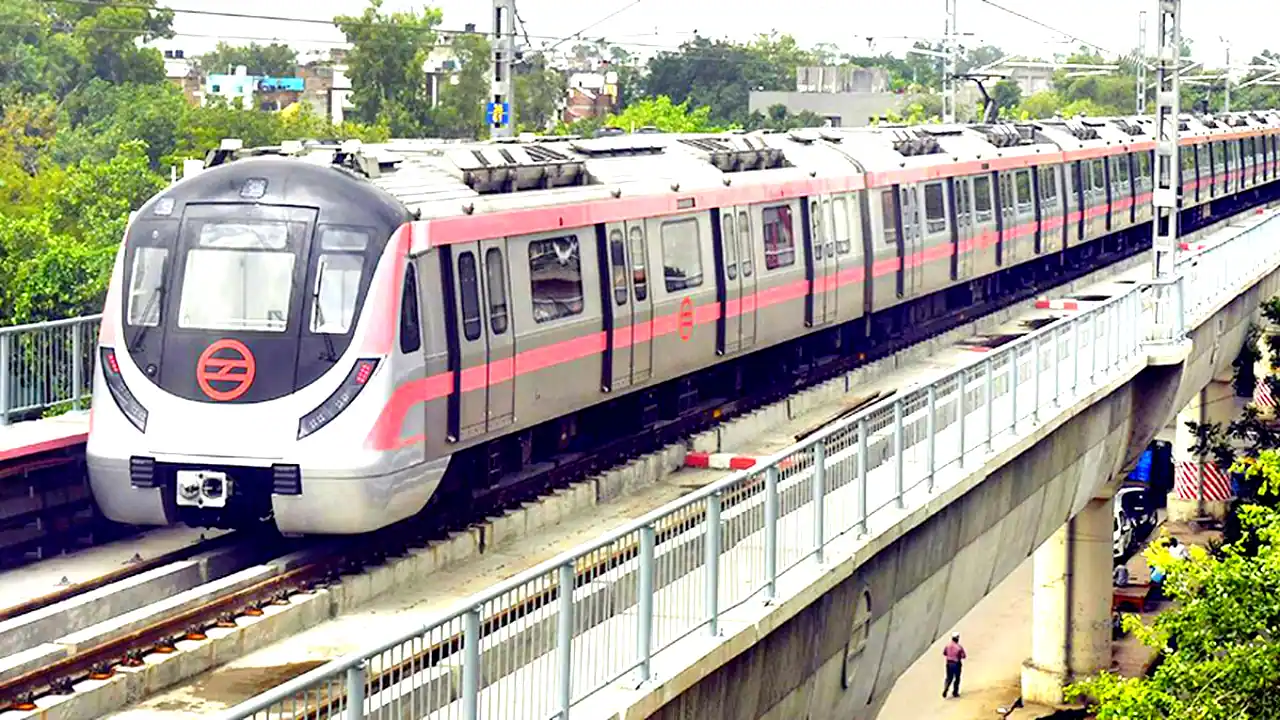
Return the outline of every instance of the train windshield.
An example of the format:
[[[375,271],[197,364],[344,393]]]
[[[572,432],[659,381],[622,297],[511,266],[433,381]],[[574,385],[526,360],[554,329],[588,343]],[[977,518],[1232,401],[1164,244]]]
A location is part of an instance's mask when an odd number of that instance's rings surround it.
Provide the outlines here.
[[[186,261],[178,321],[178,326],[185,329],[234,330],[283,333],[288,327],[296,255],[292,250],[308,228],[305,223],[253,219],[230,222],[200,221],[189,223]]]

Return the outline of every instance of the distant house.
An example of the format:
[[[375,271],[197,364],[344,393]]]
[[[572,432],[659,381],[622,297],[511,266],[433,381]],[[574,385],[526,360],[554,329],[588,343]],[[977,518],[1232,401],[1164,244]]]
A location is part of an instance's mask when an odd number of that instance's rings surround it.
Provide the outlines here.
[[[245,109],[280,110],[299,101],[305,88],[304,79],[299,77],[280,78],[248,75],[245,66],[238,66],[233,74],[210,73],[205,80],[205,98],[220,97],[225,99],[231,104]]]
[[[202,79],[194,61],[185,57],[185,52],[181,49],[164,49],[163,53],[166,80],[182,90],[184,95],[189,103],[194,106],[200,105],[204,94],[204,89]]]
[[[618,91],[617,87],[618,79],[616,72],[610,71],[605,73],[589,72],[578,72],[569,75],[567,93],[563,119],[567,123],[588,118],[603,117],[616,110]]]

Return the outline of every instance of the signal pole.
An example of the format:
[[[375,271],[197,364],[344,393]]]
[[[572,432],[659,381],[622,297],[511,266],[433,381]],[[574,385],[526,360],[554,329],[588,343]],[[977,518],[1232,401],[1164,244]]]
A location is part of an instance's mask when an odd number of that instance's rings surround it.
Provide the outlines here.
[[[1145,62],[1147,22],[1147,11],[1139,11],[1139,30],[1138,53],[1136,69],[1137,78],[1136,83],[1136,115],[1145,115],[1146,109],[1146,75],[1147,67]]]
[[[493,0],[494,25],[492,50],[493,54],[493,79],[492,88],[493,102],[488,106],[486,115],[494,137],[509,137],[513,136],[514,100],[513,72],[515,53],[515,0]]]
[[[1158,0],[1159,14],[1159,50],[1157,58],[1156,119],[1157,128],[1154,171],[1153,264],[1153,278],[1159,280],[1173,277],[1176,256],[1178,231],[1179,151],[1178,145],[1179,133],[1180,5],[1180,0]],[[1169,304],[1157,304],[1158,309]]]
[[[946,55],[944,70],[943,122],[948,124],[956,122],[956,93],[955,76],[957,71],[958,39],[956,20],[957,0],[946,0],[946,19],[945,44],[944,51]]]

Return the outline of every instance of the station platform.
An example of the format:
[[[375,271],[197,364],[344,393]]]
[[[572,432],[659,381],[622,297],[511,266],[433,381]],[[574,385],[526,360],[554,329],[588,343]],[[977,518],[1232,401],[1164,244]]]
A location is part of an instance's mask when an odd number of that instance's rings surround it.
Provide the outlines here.
[[[58,416],[22,422],[0,427],[0,466],[15,460],[82,444],[86,441],[90,423],[88,410],[65,413]]]

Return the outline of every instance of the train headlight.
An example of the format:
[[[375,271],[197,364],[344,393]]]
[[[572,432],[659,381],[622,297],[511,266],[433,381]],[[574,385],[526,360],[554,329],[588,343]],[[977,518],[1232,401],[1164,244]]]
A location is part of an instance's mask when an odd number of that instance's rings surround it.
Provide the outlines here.
[[[324,402],[300,420],[297,439],[301,440],[320,429],[331,421],[350,404],[365,386],[379,363],[379,359],[359,359],[343,382]]]
[[[148,416],[148,412],[127,387],[121,374],[114,349],[103,347],[100,351],[100,362],[109,391],[119,409],[139,431],[145,433]]]

